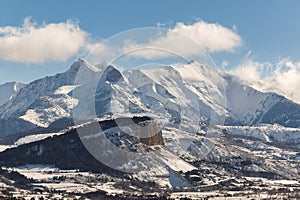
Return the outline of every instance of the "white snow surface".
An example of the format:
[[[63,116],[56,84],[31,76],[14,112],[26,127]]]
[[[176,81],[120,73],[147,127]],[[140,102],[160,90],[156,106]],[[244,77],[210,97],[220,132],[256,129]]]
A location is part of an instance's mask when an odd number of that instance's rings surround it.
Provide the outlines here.
[[[54,94],[67,94],[73,90],[78,86],[75,85],[64,85],[66,86],[62,86],[55,91]]]
[[[276,124],[271,125],[269,124],[261,124],[263,125],[245,126],[218,126],[221,128],[226,130],[232,134],[235,135],[245,136],[252,137],[256,138],[264,142],[283,142],[287,143],[298,142],[300,141],[300,129],[298,128],[292,128],[286,127]]]

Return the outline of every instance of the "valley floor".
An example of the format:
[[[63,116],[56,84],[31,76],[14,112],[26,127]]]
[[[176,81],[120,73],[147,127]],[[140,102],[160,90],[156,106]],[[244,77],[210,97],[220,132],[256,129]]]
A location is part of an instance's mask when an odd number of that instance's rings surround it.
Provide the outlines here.
[[[128,176],[124,177],[114,177],[107,175],[88,172],[81,172],[77,170],[60,170],[52,166],[33,165],[31,166],[25,166],[14,168],[3,168],[0,177],[0,186],[1,190],[0,195],[0,199],[102,199],[170,199],[300,199],[300,182],[293,180],[270,180],[265,178],[247,177],[229,177],[225,180],[210,184],[199,186],[178,188],[174,187],[170,187],[167,185],[169,177],[155,177],[158,179],[151,182]],[[165,186],[155,184],[155,182],[167,183]]]

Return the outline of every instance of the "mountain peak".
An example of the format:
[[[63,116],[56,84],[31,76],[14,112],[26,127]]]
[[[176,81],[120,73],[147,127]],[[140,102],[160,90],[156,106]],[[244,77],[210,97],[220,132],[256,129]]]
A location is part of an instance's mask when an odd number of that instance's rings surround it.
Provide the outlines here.
[[[69,71],[75,72],[76,73],[82,68],[86,68],[92,71],[97,72],[101,71],[101,69],[98,69],[100,68],[94,66],[89,63],[84,59],[82,58],[78,58],[71,66]]]
[[[87,63],[87,61],[83,60],[85,59],[80,58],[78,59],[71,65],[70,69],[75,70],[73,71],[78,71],[79,69],[82,65],[86,65]]]
[[[123,76],[120,71],[115,68],[114,66],[110,65],[104,70],[104,71],[102,75],[102,76],[105,82],[106,81],[113,83],[116,83],[121,80],[123,80]]]

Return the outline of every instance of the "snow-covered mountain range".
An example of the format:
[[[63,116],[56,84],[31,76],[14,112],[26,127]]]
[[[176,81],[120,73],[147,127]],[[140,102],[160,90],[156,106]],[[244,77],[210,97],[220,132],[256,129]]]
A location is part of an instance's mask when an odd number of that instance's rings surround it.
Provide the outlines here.
[[[93,66],[79,58],[66,72],[34,81],[28,84],[10,83],[0,86],[1,103],[0,112],[0,128],[2,136],[38,128],[47,128],[57,121],[64,119],[71,119],[74,109],[82,115],[94,115],[99,116],[107,113],[114,114],[120,114],[137,113],[145,115],[153,115],[159,118],[165,118],[179,122],[186,119],[192,120],[196,123],[236,125],[252,125],[262,123],[275,123],[291,127],[300,127],[300,105],[274,93],[262,93],[245,84],[236,77],[208,66],[204,66],[193,61],[187,64],[177,64],[170,66],[163,66],[153,69],[131,69],[121,71],[114,67],[105,65]],[[95,113],[86,112],[90,109],[95,109]],[[22,128],[19,129],[15,127],[16,122]]]

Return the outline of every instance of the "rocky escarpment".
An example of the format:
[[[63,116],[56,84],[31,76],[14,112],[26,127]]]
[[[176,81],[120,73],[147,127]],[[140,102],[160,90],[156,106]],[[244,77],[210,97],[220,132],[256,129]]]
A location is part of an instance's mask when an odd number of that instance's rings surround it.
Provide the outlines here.
[[[139,125],[145,128],[139,131],[139,128],[136,133],[137,133],[138,142],[141,143],[145,144],[149,146],[161,145],[164,146],[164,142],[161,129],[160,128],[158,125],[151,121],[147,121],[145,122],[141,122]],[[140,131],[144,131],[143,135],[145,136],[143,137],[140,136],[140,135]]]

